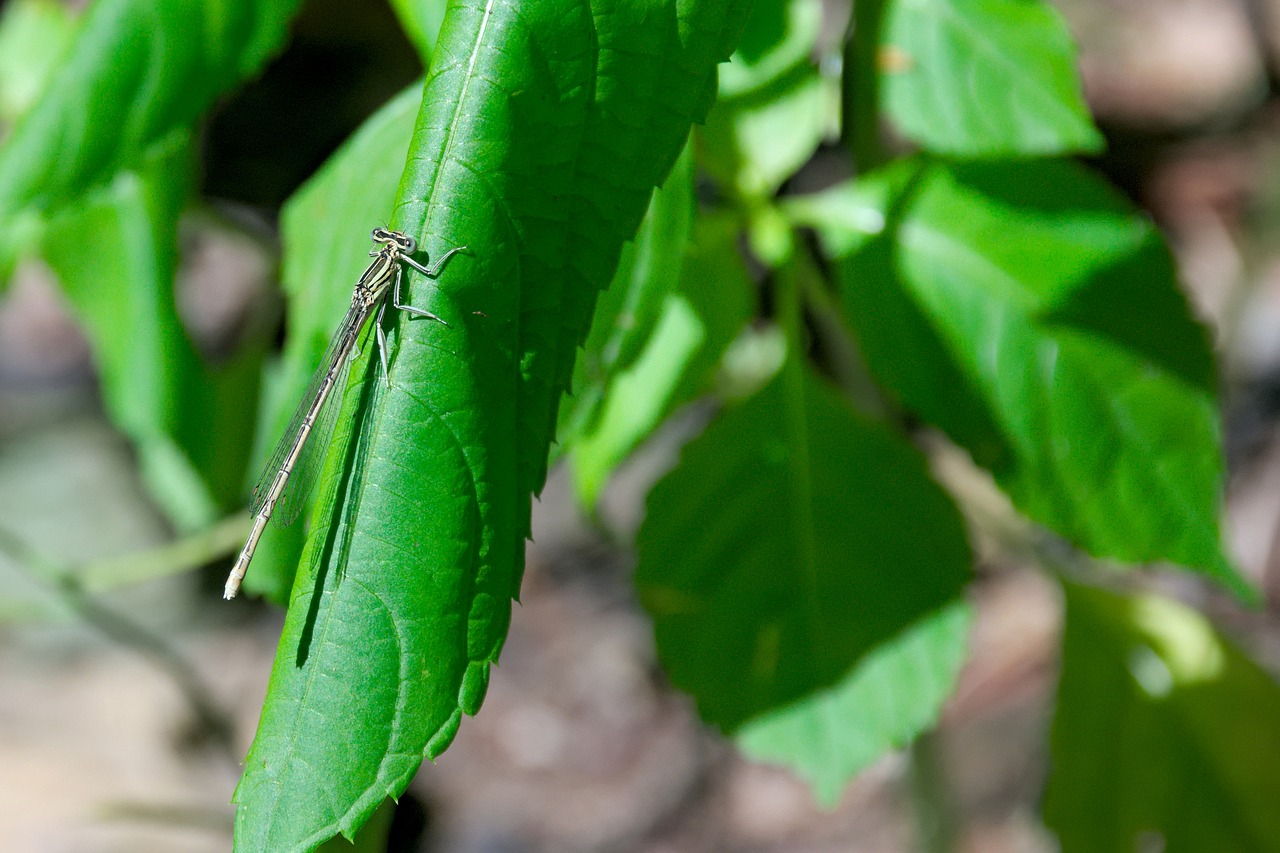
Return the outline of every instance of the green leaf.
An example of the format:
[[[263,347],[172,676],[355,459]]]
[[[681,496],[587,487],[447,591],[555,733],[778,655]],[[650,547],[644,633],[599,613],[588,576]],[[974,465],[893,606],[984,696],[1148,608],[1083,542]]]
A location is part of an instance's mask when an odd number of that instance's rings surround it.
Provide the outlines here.
[[[257,458],[265,460],[285,428],[309,382],[334,331],[351,302],[354,284],[370,259],[361,241],[375,225],[382,224],[394,200],[422,94],[422,84],[416,82],[383,106],[329,160],[324,167],[290,198],[282,210],[281,227],[284,250],[283,283],[288,299],[287,340],[280,368],[261,421]],[[246,589],[286,604],[307,529],[301,522],[285,527],[273,524],[267,528],[245,581]]]
[[[66,5],[55,0],[14,0],[5,5],[0,16],[0,122],[7,124],[13,122],[35,102],[51,74],[57,69],[59,58],[75,32],[75,22]]]
[[[691,147],[687,147],[662,186],[655,192],[636,237],[625,245],[611,284],[600,296],[589,334],[577,360],[570,392],[561,403],[556,439],[563,445],[571,444],[598,419],[602,403],[615,376],[631,366],[649,342],[663,314],[667,299],[679,285],[679,270],[688,250],[695,210],[694,175]]]
[[[782,764],[811,782],[820,801],[832,807],[847,784],[860,772],[891,749],[903,747],[935,722],[953,689],[966,656],[968,635],[973,619],[971,608],[961,600],[931,614],[867,654],[839,683],[784,708],[764,714],[741,727],[734,739],[746,755],[756,760]]]
[[[446,12],[447,0],[391,0],[391,5],[406,33],[417,49],[424,65],[429,66]]]
[[[218,95],[255,72],[285,41],[288,23],[300,0],[97,0],[88,11],[70,48],[63,54],[39,101],[22,118],[0,148],[0,224],[6,236],[0,243],[0,256],[17,251],[11,231],[15,219],[54,214],[60,207],[77,201],[88,189],[108,183],[118,171],[139,167],[154,147],[165,145],[175,132],[189,129]]]
[[[791,0],[787,4],[756,3],[742,46],[725,69],[720,98],[701,132],[701,165],[723,185],[748,199],[769,199],[787,178],[809,160],[827,132],[836,125],[837,99],[811,60],[823,14],[818,0]]]
[[[410,274],[403,296],[448,324],[394,317],[389,387],[378,374],[370,345],[353,368],[351,391],[329,456],[306,553],[295,585],[257,737],[237,794],[237,850],[308,850],[338,832],[350,837],[382,800],[403,791],[424,757],[441,754],[456,733],[462,714],[478,711],[510,620],[510,601],[517,591],[533,493],[542,485],[555,414],[599,291],[611,279],[624,241],[635,234],[653,192],[677,158],[694,120],[704,116],[714,94],[715,64],[729,54],[742,5],[699,0],[643,5],[600,0],[590,6],[560,0],[526,5],[451,6],[442,31],[391,224],[417,237],[422,259],[465,245],[434,282]]]
[[[1280,688],[1275,679],[1217,634],[1203,616],[1171,600],[1149,595],[1128,596],[1068,583],[1062,671],[1051,738],[1052,768],[1045,800],[1045,821],[1058,833],[1064,853],[1149,849],[1251,853],[1280,850],[1280,764],[1273,760],[1280,751]]]
[[[878,57],[884,109],[903,134],[930,151],[968,157],[1058,154],[1099,151],[1103,144],[1083,100],[1075,68],[1075,51],[1066,28],[1056,10],[1038,0],[889,0]]]
[[[653,488],[638,539],[637,583],[642,601],[654,619],[659,658],[674,684],[695,696],[702,717],[730,732],[755,717],[832,686],[875,649],[957,595],[968,578],[970,557],[961,520],[953,504],[929,477],[921,454],[883,428],[863,419],[797,363],[789,362],[776,380],[745,403],[727,410],[699,437],[684,448],[678,466]]]
[[[873,373],[919,415],[942,428],[994,474],[1020,510],[1095,555],[1133,562],[1167,560],[1207,572],[1244,596],[1252,594],[1221,552],[1218,522],[1223,473],[1216,399],[1216,370],[1205,328],[1192,317],[1163,241],[1155,228],[1088,172],[1069,163],[1043,162],[955,165],[905,164],[860,187],[846,185],[792,208],[796,221],[817,225],[833,252],[848,252],[838,269],[847,311]]]
[[[592,421],[576,425],[561,439],[570,449],[573,480],[582,506],[593,507],[613,470],[679,406],[704,393],[723,354],[755,312],[753,288],[737,245],[740,233],[737,221],[730,217],[705,216],[699,219],[678,276],[678,290],[665,294],[655,325],[650,327],[641,352],[626,360],[624,369],[606,368],[604,387],[587,384],[582,395],[598,400]],[[592,351],[590,340],[583,361],[590,358]],[[598,312],[597,324],[609,316]]]
[[[114,423],[134,442],[146,484],[179,528],[192,531],[215,520],[220,504],[209,489],[189,451],[208,442],[208,433],[186,445],[183,417],[191,411],[184,396],[208,385],[201,363],[184,332],[175,306],[176,223],[189,191],[192,174],[192,153],[189,136],[181,132],[170,141],[169,149],[139,172],[121,172],[110,185],[75,207],[66,207],[49,221],[44,237],[44,251],[91,342],[102,379],[104,400]]]

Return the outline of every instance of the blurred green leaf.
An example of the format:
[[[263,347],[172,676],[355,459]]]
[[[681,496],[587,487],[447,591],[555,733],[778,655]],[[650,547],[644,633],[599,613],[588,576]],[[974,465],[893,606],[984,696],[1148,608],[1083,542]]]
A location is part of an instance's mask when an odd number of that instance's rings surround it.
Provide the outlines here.
[[[789,363],[771,385],[742,404],[727,410],[682,451],[678,466],[652,489],[639,535],[636,580],[642,602],[654,618],[659,658],[674,684],[695,696],[701,716],[727,731],[800,698],[831,687],[867,655],[958,594],[968,578],[970,557],[961,520],[953,504],[929,477],[922,456],[890,432],[862,418],[799,365]]]
[[[1052,766],[1045,802],[1045,820],[1058,834],[1064,853],[1150,849],[1239,853],[1280,850],[1280,766],[1273,758],[1280,753],[1280,684],[1221,637],[1201,615],[1171,600],[1149,595],[1128,596],[1068,583],[1062,671],[1051,738]]]
[[[849,317],[872,371],[913,410],[945,430],[993,473],[1021,511],[1095,555],[1130,561],[1170,560],[1209,573],[1245,597],[1252,595],[1221,552],[1218,522],[1223,473],[1216,399],[1216,369],[1205,329],[1192,317],[1163,241],[1152,225],[1088,172],[1069,163],[1042,162],[954,165],[905,163],[859,186],[845,185],[790,209],[796,221],[818,226],[832,251],[849,250],[838,270]]]
[[[945,701],[950,696],[967,654],[967,638],[974,616],[968,604],[958,600],[929,615],[868,653],[839,683],[784,708],[767,713],[747,723],[737,733],[734,740],[748,757],[789,767],[813,784],[818,799],[832,807],[847,784],[860,772],[891,749],[903,747],[936,721]]]
[[[634,240],[625,244],[611,285],[601,294],[587,339],[577,360],[570,391],[562,402],[556,439],[563,445],[571,444],[598,419],[603,401],[614,376],[632,365],[651,338],[662,315],[667,297],[678,288],[680,267],[689,248],[695,210],[693,161],[689,145],[661,187],[654,192],[648,211]]]
[[[34,103],[51,75],[58,67],[65,49],[75,31],[75,22],[66,5],[56,0],[11,0],[0,12],[0,123],[11,124]]]
[[[733,99],[759,92],[797,73],[804,75],[813,64],[813,54],[822,26],[822,0],[785,0],[785,2],[757,3],[752,6],[743,31],[730,61],[719,69],[718,93],[721,99]]]
[[[392,316],[390,388],[378,374],[370,345],[353,368],[351,390],[330,452],[303,564],[295,585],[260,727],[237,793],[237,850],[308,850],[338,832],[350,837],[384,799],[402,792],[424,758],[441,754],[455,735],[463,713],[477,712],[510,621],[510,601],[518,590],[533,493],[541,487],[560,395],[567,389],[577,348],[587,333],[596,295],[611,279],[624,241],[635,235],[652,193],[676,160],[694,120],[704,116],[714,95],[715,64],[727,55],[745,10],[738,4],[698,0],[644,5],[599,0],[590,6],[565,1],[521,6],[451,7],[442,31],[391,224],[413,235],[429,257],[466,245],[434,282],[410,275],[403,296],[448,324]]]
[[[668,294],[657,325],[634,363],[611,378],[594,422],[565,438],[571,445],[572,479],[583,507],[593,507],[614,469],[680,406],[708,390],[721,357],[755,313],[753,288],[737,245],[740,236],[736,221],[726,216],[704,216],[696,223],[694,239],[682,267],[678,292]]]
[[[327,161],[324,167],[289,199],[282,212],[281,226],[284,249],[283,284],[288,297],[287,340],[280,368],[263,411],[256,458],[264,461],[283,432],[311,378],[336,327],[350,304],[354,285],[369,262],[369,231],[382,224],[394,201],[422,95],[422,84],[416,82],[381,108]],[[286,604],[305,538],[306,524],[298,523],[289,526],[269,525],[244,583],[247,590]],[[260,471],[256,464],[250,472],[256,478]]]
[[[753,289],[738,248],[739,229],[733,218],[708,216],[699,219],[679,279],[679,291],[667,294],[658,323],[637,359],[611,379],[595,422],[570,437],[572,477],[582,506],[594,507],[613,470],[660,426],[664,419],[679,406],[706,392],[722,356],[755,312]]]
[[[884,110],[902,133],[929,151],[967,157],[1058,154],[1099,151],[1103,144],[1082,97],[1075,66],[1075,50],[1067,30],[1056,10],[1039,0],[889,0],[878,57]]]
[[[700,163],[718,182],[750,200],[771,198],[784,181],[809,160],[828,130],[835,127],[837,100],[829,84],[821,76],[812,59],[821,19],[821,3],[814,0],[792,0],[784,4],[756,3],[744,39],[748,46],[739,49],[723,73],[720,98],[700,133]]]
[[[425,68],[429,66],[446,12],[447,0],[391,0],[391,5],[406,33],[417,49]]]
[[[139,168],[154,147],[168,145],[175,132],[187,131],[218,95],[257,71],[285,41],[288,24],[300,0],[98,0],[89,9],[70,48],[66,50],[37,103],[25,113],[0,149],[0,255],[8,259],[25,246],[15,245],[15,220],[52,215],[123,170]]]
[[[176,222],[187,197],[194,169],[189,134],[179,132],[170,141],[168,150],[148,164],[144,172],[120,172],[110,186],[49,219],[42,249],[91,341],[102,378],[104,400],[115,424],[135,443],[144,480],[161,505],[182,530],[192,530],[212,522],[219,508],[181,439],[184,390],[204,385],[205,373],[176,313],[173,278],[176,267]]]
[[[674,409],[707,389],[709,377],[726,349],[754,312],[752,287],[737,245],[740,229],[734,216],[701,216],[692,236],[689,232],[693,210],[691,160],[685,159],[673,170],[669,180],[684,188],[674,199],[671,186],[657,194],[634,247],[625,249],[615,281],[601,299],[589,338],[575,372],[574,396],[566,399],[558,437],[572,456],[571,468],[581,504],[593,508],[613,469],[647,438]]]

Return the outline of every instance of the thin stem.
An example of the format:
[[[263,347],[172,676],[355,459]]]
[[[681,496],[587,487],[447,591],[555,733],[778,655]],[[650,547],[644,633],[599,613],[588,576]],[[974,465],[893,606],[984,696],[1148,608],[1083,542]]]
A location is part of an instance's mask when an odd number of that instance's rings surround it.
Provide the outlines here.
[[[243,542],[250,520],[248,512],[240,512],[217,523],[210,528],[154,548],[104,560],[91,561],[77,568],[75,575],[83,592],[93,593],[179,574],[234,553]]]
[[[933,731],[922,734],[908,750],[910,764],[908,781],[918,833],[918,849],[925,853],[952,853],[957,847],[956,820],[949,794],[940,754],[939,734]]]
[[[843,123],[843,138],[853,157],[857,173],[864,173],[885,163],[889,159],[880,132],[879,74],[877,60],[886,0],[858,0],[854,5],[854,13],[850,21],[851,33],[846,39],[842,72]]]
[[[859,412],[879,420],[900,420],[900,416],[872,378],[854,334],[844,320],[840,309],[828,289],[812,258],[811,250],[806,247],[796,252],[800,271],[800,283],[806,309],[813,321],[826,357],[825,362],[835,380]]]
[[[161,638],[135,622],[95,600],[72,567],[61,564],[39,552],[0,526],[0,552],[31,577],[45,584],[74,612],[86,623],[114,642],[143,656],[171,679],[185,698],[205,733],[234,764],[237,760],[232,739],[231,718],[220,706],[204,682],[179,653]]]
[[[806,347],[803,324],[803,306],[799,280],[801,276],[793,251],[791,262],[777,268],[774,273],[777,322],[786,336],[788,353],[782,367],[782,379],[786,389],[784,397],[786,435],[792,494],[790,522],[797,550],[795,557],[804,574],[807,601],[810,612],[809,626],[819,626],[821,609],[818,599],[816,536],[814,527],[810,453],[805,381]]]

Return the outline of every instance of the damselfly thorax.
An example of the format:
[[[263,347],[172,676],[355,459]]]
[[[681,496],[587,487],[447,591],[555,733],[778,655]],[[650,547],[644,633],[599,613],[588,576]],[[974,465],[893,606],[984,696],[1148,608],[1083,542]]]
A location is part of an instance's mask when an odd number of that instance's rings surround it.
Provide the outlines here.
[[[358,341],[369,318],[376,313],[375,330],[383,374],[389,384],[387,345],[381,322],[389,294],[392,306],[412,316],[444,321],[432,313],[403,303],[399,292],[405,264],[433,279],[452,256],[466,247],[451,248],[434,266],[423,266],[413,259],[417,246],[414,238],[401,232],[379,227],[370,233],[376,247],[368,253],[374,258],[355,284],[351,305],[331,340],[315,374],[254,489],[250,510],[254,517],[248,539],[228,577],[223,594],[227,600],[235,596],[268,521],[274,516],[282,525],[292,522],[301,510],[330,439],[340,405],[333,389],[342,387]]]

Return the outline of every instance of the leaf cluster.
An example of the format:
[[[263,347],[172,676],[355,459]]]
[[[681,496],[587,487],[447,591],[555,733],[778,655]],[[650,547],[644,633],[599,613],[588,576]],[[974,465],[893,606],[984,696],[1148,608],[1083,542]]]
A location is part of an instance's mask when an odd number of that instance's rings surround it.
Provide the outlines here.
[[[672,682],[750,756],[791,766],[831,802],[855,773],[934,723],[964,663],[976,537],[990,520],[965,483],[993,483],[1021,543],[1074,553],[1072,565],[1173,563],[1253,598],[1222,550],[1218,521],[1222,477],[1216,369],[1207,333],[1188,307],[1160,232],[1098,176],[1068,158],[1101,148],[1075,78],[1073,44],[1056,12],[1038,0],[886,0],[858,3],[846,28],[817,0],[775,3],[699,0],[393,3],[429,74],[384,105],[289,199],[280,216],[288,339],[258,407],[266,344],[249,344],[215,368],[191,346],[174,305],[178,221],[194,197],[197,123],[220,95],[254,74],[284,45],[297,0],[100,0],[75,21],[46,0],[25,0],[7,9],[0,34],[0,117],[12,124],[0,150],[0,265],[37,255],[51,267],[94,346],[110,416],[135,445],[147,483],[180,529],[200,530],[241,497],[256,436],[276,437],[310,375],[363,267],[362,234],[381,223],[416,236],[424,260],[465,245],[435,281],[409,274],[404,296],[445,323],[386,317],[392,356],[387,377],[366,344],[354,364],[308,526],[268,532],[246,588],[290,605],[260,725],[237,795],[237,850],[306,850],[360,829],[479,710],[517,598],[531,508],[552,458],[568,466],[578,499],[593,510],[617,468],[672,420],[704,426],[653,488],[636,542],[638,595],[653,619],[659,657]],[[1189,850],[1233,813],[1247,815],[1227,849],[1271,849],[1280,839],[1264,806],[1280,785],[1240,744],[1275,740],[1275,684],[1193,612],[1163,599],[1064,581],[1067,625],[1046,816],[1068,850],[1124,849],[1150,830]],[[942,477],[940,459],[958,450],[973,463],[966,478]],[[1215,794],[1188,810],[1179,786],[1194,777]],[[55,62],[30,47],[62,43]]]

